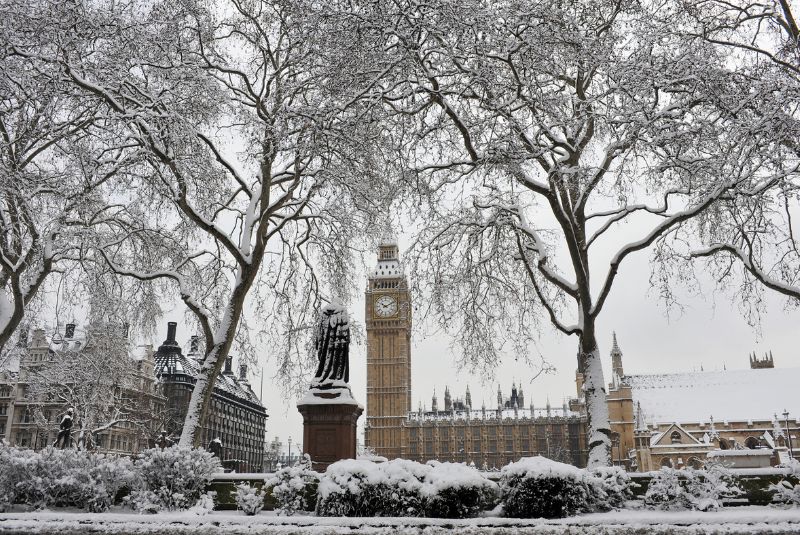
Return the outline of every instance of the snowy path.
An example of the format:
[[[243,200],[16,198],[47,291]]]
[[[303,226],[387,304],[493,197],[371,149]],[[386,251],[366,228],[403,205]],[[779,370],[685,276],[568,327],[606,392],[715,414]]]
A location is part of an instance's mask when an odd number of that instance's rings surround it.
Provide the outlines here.
[[[375,534],[432,535],[441,533],[511,535],[543,534],[566,535],[593,534],[635,535],[652,534],[752,534],[756,533],[787,534],[800,534],[800,509],[780,509],[750,506],[709,513],[692,512],[620,511],[584,515],[559,520],[488,518],[457,520],[418,518],[322,518],[311,516],[282,517],[267,512],[254,517],[247,517],[237,512],[215,512],[202,517],[187,513],[169,513],[158,515],[140,515],[128,512],[97,514],[54,511],[0,514],[0,533],[38,533],[79,534],[102,533],[125,534],[281,534],[351,534]]]

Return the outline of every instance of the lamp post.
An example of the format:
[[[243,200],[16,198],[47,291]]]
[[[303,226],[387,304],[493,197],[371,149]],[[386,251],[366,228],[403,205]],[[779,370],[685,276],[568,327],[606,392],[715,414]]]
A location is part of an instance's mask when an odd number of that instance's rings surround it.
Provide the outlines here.
[[[785,409],[783,413],[785,420],[787,433],[788,443],[789,449],[790,459],[793,459],[793,449],[791,436],[791,432],[789,426],[789,422],[788,418],[789,414],[788,410]]]
[[[292,441],[291,435],[287,440],[288,444],[288,455],[287,466],[291,466],[292,464],[292,453],[291,449]]]

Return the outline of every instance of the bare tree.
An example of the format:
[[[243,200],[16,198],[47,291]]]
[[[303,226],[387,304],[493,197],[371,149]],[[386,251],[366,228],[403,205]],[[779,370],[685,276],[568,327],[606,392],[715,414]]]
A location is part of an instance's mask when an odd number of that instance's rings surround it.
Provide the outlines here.
[[[353,249],[380,215],[375,198],[388,194],[368,155],[372,145],[380,141],[380,132],[369,125],[367,100],[372,82],[382,73],[354,70],[347,52],[351,29],[324,7],[312,2],[244,2],[233,0],[220,8],[202,2],[137,4],[102,2],[88,6],[63,6],[45,2],[36,20],[52,21],[47,28],[37,30],[63,46],[42,59],[58,66],[69,83],[110,108],[138,147],[148,153],[148,171],[132,182],[123,207],[119,202],[99,250],[113,271],[143,281],[168,281],[194,315],[205,340],[205,352],[179,443],[196,446],[209,408],[213,385],[234,343],[244,346],[250,341],[243,317],[247,309],[271,311],[281,331],[268,333],[286,347],[279,355],[278,369],[287,376],[293,372],[292,348],[302,347],[306,312],[316,308],[321,291],[348,295]],[[94,45],[89,55],[73,51],[74,34]],[[11,46],[23,58],[34,55],[21,47]]]
[[[760,197],[780,187],[796,168],[776,166],[771,154],[780,141],[757,127],[758,112],[776,105],[775,96],[734,65],[713,45],[680,33],[681,24],[649,4],[606,1],[468,3],[457,6],[445,1],[424,2],[408,1],[364,6],[357,16],[367,31],[375,28],[373,47],[381,49],[398,66],[382,86],[384,102],[395,114],[398,132],[406,132],[404,160],[415,172],[409,176],[423,230],[415,247],[421,256],[415,277],[431,291],[433,308],[444,327],[456,327],[468,361],[494,361],[498,358],[498,343],[508,338],[527,340],[542,313],[560,333],[578,337],[578,363],[589,421],[589,466],[610,463],[610,433],[596,324],[626,259],[643,250],[654,250],[654,265],[671,265],[687,239],[701,245],[726,202],[743,197]]]
[[[757,120],[750,125],[751,130],[759,130],[774,139],[771,154],[774,167],[789,173],[797,165],[800,149],[797,140],[796,96],[800,88],[800,34],[791,4],[785,0],[733,3],[714,0],[700,0],[680,4],[680,11],[691,21],[684,31],[690,38],[713,45],[723,52],[735,57],[741,68],[759,81],[761,91],[776,94],[773,106],[765,108],[750,105],[746,100],[741,103]],[[747,311],[761,304],[761,287],[773,290],[788,298],[790,304],[800,305],[800,244],[797,237],[800,203],[800,183],[795,175],[767,194],[732,199],[725,204],[716,225],[710,229],[706,246],[692,250],[688,257],[709,259],[705,266],[713,272],[720,285],[734,289]]]
[[[50,274],[63,271],[73,260],[77,260],[94,218],[103,218],[102,189],[125,166],[131,155],[123,140],[110,135],[103,122],[102,105],[98,99],[81,96],[61,82],[58,69],[45,62],[16,54],[13,48],[4,45],[0,52],[0,354],[15,333],[32,302]],[[48,45],[30,41],[25,32],[14,24],[18,19],[10,4],[0,10],[4,22],[0,27],[0,38],[4,43],[19,42],[40,53],[48,49]]]
[[[153,377],[144,377],[137,360],[133,358],[129,341],[122,325],[93,323],[82,335],[77,332],[70,336],[56,334],[53,338],[50,351],[44,359],[28,363],[22,370],[21,382],[25,384],[29,408],[33,408],[35,421],[44,426],[58,424],[57,413],[63,413],[69,408],[73,408],[76,427],[73,431],[78,447],[88,447],[97,434],[118,428],[125,424],[130,428],[144,432],[148,429],[160,405]],[[138,440],[141,434],[136,432],[131,436]]]

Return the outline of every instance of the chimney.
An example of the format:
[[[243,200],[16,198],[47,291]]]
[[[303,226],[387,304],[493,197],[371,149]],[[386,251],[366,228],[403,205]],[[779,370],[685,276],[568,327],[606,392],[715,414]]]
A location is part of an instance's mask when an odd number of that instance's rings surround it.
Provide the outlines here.
[[[176,342],[176,333],[177,323],[175,322],[168,322],[168,329],[166,342]]]
[[[224,373],[227,374],[233,374],[232,369],[232,357],[227,357],[225,361]]]
[[[240,364],[239,367],[239,377],[240,381],[245,382],[247,382],[247,365],[245,364]]]
[[[75,324],[73,323],[67,323],[65,329],[65,338],[72,338],[74,337],[75,329]]]

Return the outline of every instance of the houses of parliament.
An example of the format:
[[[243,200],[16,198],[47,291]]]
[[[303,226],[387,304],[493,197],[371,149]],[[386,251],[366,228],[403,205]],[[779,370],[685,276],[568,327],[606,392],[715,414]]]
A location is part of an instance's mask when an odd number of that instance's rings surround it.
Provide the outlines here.
[[[434,392],[431,409],[412,411],[411,402],[411,343],[412,312],[408,283],[402,268],[396,243],[387,241],[379,245],[377,266],[369,275],[366,291],[367,371],[367,414],[365,428],[365,445],[373,449],[377,455],[391,459],[400,457],[422,462],[434,459],[445,461],[466,462],[485,469],[498,468],[523,456],[543,455],[564,462],[585,466],[587,457],[586,418],[579,410],[572,410],[569,406],[536,408],[532,404],[525,407],[523,390],[512,385],[510,396],[504,396],[498,388],[497,406],[473,406],[468,388],[462,398],[453,399],[449,390],[445,389],[443,404],[439,404]]]
[[[446,388],[441,405],[434,392],[430,410],[411,410],[411,341],[412,313],[408,286],[394,241],[379,244],[377,267],[369,274],[366,292],[367,368],[367,413],[364,444],[388,459],[400,457],[422,462],[434,460],[472,463],[483,469],[498,468],[521,457],[539,455],[584,467],[587,461],[587,417],[581,394],[582,374],[576,373],[576,397],[560,407],[526,405],[523,390],[513,385],[507,397],[498,388],[496,405],[475,407],[468,389],[458,398]],[[800,409],[795,391],[800,379],[800,367],[776,367],[771,352],[762,358],[752,354],[747,368],[664,373],[629,374],[624,371],[622,352],[614,334],[611,352],[611,379],[606,392],[612,438],[611,461],[630,470],[648,471],[664,466],[680,467],[701,465],[708,455],[718,455],[721,450],[756,450],[741,455],[748,460],[764,457],[762,464],[800,457],[791,440],[800,435]]]

